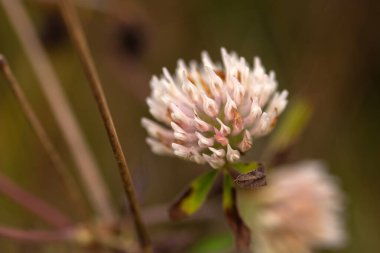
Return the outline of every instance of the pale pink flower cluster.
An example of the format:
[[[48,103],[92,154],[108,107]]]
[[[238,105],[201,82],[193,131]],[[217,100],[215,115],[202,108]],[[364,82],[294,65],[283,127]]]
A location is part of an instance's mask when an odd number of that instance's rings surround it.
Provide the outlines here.
[[[277,83],[273,72],[267,73],[261,64],[259,58],[254,59],[253,68],[250,67],[246,60],[233,52],[229,53],[222,48],[223,65],[213,62],[206,52],[202,53],[202,64],[191,62],[188,67],[182,60],[178,61],[176,72],[173,76],[165,67],[161,77],[154,76],[151,81],[152,92],[147,101],[151,113],[159,123],[146,118],[142,118],[142,124],[147,130],[150,136],[146,140],[156,154],[175,155],[200,164],[208,163],[214,168],[220,168],[227,162],[235,162],[240,159],[241,154],[248,151],[252,146],[252,139],[268,134],[274,126],[277,118],[287,105],[287,91],[276,92]]]
[[[269,175],[268,186],[254,191],[238,191],[238,205],[240,214],[252,233],[253,252],[270,253],[306,253],[320,247],[334,247],[342,245],[344,241],[344,232],[340,216],[343,209],[342,196],[335,180],[326,171],[323,163],[316,161],[306,161],[280,168]]]

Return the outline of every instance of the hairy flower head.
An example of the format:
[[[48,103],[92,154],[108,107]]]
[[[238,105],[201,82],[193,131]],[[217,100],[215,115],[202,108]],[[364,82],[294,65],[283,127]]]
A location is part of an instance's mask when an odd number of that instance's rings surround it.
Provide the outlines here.
[[[280,168],[268,176],[268,186],[254,191],[238,191],[238,205],[240,214],[246,224],[250,228],[252,235],[252,244],[253,252],[270,253],[305,253],[319,247],[331,247],[340,246],[344,240],[344,236],[340,214],[342,210],[342,197],[334,179],[326,172],[323,163],[316,161],[306,161]]]
[[[252,69],[243,57],[239,57],[236,53],[228,53],[225,49],[221,49],[223,65],[212,61],[206,52],[202,53],[202,64],[191,62],[189,66],[179,59],[175,74],[171,75],[167,69],[163,68],[163,75],[159,77],[154,76],[151,81],[151,94],[147,101],[151,113],[158,122],[146,118],[142,118],[142,124],[147,130],[150,136],[146,140],[156,154],[175,155],[200,164],[208,163],[214,168],[220,168],[227,162],[234,162],[240,159],[241,154],[251,149],[253,138],[259,137],[269,133],[275,125],[277,118],[287,105],[287,91],[277,92],[277,83],[273,72],[267,73],[261,64],[259,58],[255,58]]]

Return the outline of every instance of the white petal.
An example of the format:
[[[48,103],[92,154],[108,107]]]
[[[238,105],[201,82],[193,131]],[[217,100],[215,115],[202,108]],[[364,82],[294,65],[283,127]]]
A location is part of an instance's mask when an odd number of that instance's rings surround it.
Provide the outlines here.
[[[182,123],[181,125],[186,129],[188,129],[192,127],[192,122],[193,124],[192,118],[188,117],[176,104],[172,103],[170,104],[170,108],[172,111],[171,116],[173,121]]]
[[[153,139],[148,137],[146,140],[146,141],[151,148],[154,153],[161,155],[173,155],[173,151],[168,147],[161,143]]]
[[[204,136],[200,133],[199,132],[195,132],[195,133],[198,138],[198,145],[202,148],[206,148],[214,145],[214,138],[208,138]]]
[[[234,117],[234,113],[237,109],[237,107],[235,103],[227,93],[227,102],[225,106],[225,111],[224,109],[226,119],[229,121],[231,121]]]
[[[220,168],[225,165],[225,160],[221,158],[218,158],[214,157],[204,154],[203,153],[203,158],[208,162],[210,166],[216,169]]]
[[[231,60],[229,55],[226,49],[225,48],[221,48],[222,59],[226,70],[230,68],[231,66]]]
[[[249,150],[252,146],[252,138],[250,132],[247,130],[245,130],[244,134],[243,139],[238,145],[239,150],[243,152],[245,152]]]
[[[218,129],[214,128],[215,135],[214,136],[215,140],[222,145],[225,146],[229,143],[229,141]]]
[[[223,85],[223,80],[215,73],[214,69],[211,68],[206,66],[205,69],[206,73],[208,74],[211,81],[211,82],[215,84],[217,88],[221,89],[221,88]]]
[[[143,118],[141,122],[144,128],[146,128],[146,129],[150,136],[151,136],[157,139],[163,139],[167,141],[167,142],[171,142],[173,139],[173,131],[172,131],[161,126],[155,122],[149,119],[145,118]]]
[[[172,143],[172,147],[175,155],[179,156],[186,159],[190,159],[189,158],[191,154],[191,149],[182,145],[176,143]]]
[[[275,93],[275,94],[270,103],[267,110],[268,113],[274,113],[279,114],[284,110],[286,106],[288,101],[287,100],[288,92],[285,90],[280,93]]]
[[[182,73],[183,84],[182,85],[182,89],[194,103],[198,103],[200,101],[201,97],[199,90],[195,85],[189,81],[185,73]]]
[[[231,79],[234,87],[233,90],[233,96],[234,100],[237,105],[240,105],[244,96],[245,92],[245,89],[243,85],[234,77]]]
[[[239,160],[240,159],[240,155],[239,151],[232,149],[232,148],[228,143],[227,148],[227,153],[226,157],[229,162],[235,162]]]
[[[189,158],[193,161],[199,164],[205,164],[206,162],[206,161],[203,156],[198,153],[200,152],[194,151],[192,152],[192,156]]]
[[[248,115],[244,120],[244,124],[247,125],[251,125],[261,116],[262,112],[262,110],[260,106],[259,105],[257,97],[255,97],[252,102],[251,105],[250,111]]]
[[[210,98],[204,93],[202,93],[203,105],[204,112],[211,117],[215,117],[218,113],[219,112],[218,107],[218,106],[214,100]]]
[[[171,126],[174,131],[177,132],[182,133],[186,133],[186,131],[179,126],[179,125],[174,122],[171,122]]]
[[[155,99],[149,98],[148,97],[146,101],[149,107],[149,111],[154,117],[156,119],[159,121],[169,124],[171,120],[166,113],[167,109],[165,106],[160,103],[158,103]]]
[[[214,153],[217,157],[222,158],[224,158],[226,153],[225,154],[225,150],[223,149],[216,149],[212,147],[209,147],[209,150],[213,152],[213,155]]]
[[[261,63],[261,61],[259,57],[254,57],[254,65],[253,72],[255,76],[260,77],[263,75],[265,75],[265,70]]]
[[[175,84],[175,83],[171,75],[166,67],[163,68],[163,73],[165,77],[170,83]]]
[[[214,68],[215,66],[210,57],[208,53],[209,52],[203,51],[201,54],[202,61],[204,66],[205,66],[209,67]]]
[[[220,128],[220,132],[225,136],[229,135],[231,132],[231,131],[230,127],[226,126],[219,118],[215,119],[217,120],[221,127]]]
[[[251,133],[256,136],[261,136],[266,134],[270,131],[270,127],[271,117],[268,113],[264,112],[261,116],[257,124],[253,129]]]
[[[198,131],[203,132],[210,131],[212,129],[211,125],[207,123],[201,119],[200,120],[199,116],[195,114],[194,119],[194,123],[195,127]]]
[[[185,142],[192,142],[196,140],[197,140],[197,138],[194,133],[190,133],[186,131],[177,124],[175,122],[171,122],[172,129],[174,130],[174,135],[175,139]]]
[[[223,88],[223,81],[219,78],[221,77],[217,76],[213,69],[207,66],[204,67],[205,73],[206,74],[205,79],[208,80],[209,84],[209,88],[214,98],[220,102],[223,100],[223,96],[222,92]]]

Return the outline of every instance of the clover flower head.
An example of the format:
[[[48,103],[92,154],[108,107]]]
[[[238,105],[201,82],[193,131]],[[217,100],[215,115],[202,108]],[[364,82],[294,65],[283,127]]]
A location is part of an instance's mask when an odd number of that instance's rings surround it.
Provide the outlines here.
[[[206,52],[202,52],[202,65],[191,61],[188,67],[183,61],[179,60],[175,74],[171,75],[167,69],[163,68],[163,75],[159,77],[154,76],[151,80],[151,94],[147,101],[150,112],[158,122],[146,118],[142,118],[142,124],[147,130],[150,136],[146,139],[153,152],[158,154],[175,155],[200,164],[207,163],[214,168],[220,168],[227,162],[234,162],[240,159],[241,155],[251,149],[253,139],[268,134],[274,126],[277,118],[287,105],[287,91],[278,92],[274,72],[266,73],[259,58],[255,58],[252,69],[245,59],[233,52],[229,53],[221,48],[223,65],[212,61]]]
[[[238,203],[240,214],[247,225],[251,230],[253,252],[272,253],[304,253],[320,247],[337,247],[342,245],[345,237],[340,215],[343,209],[342,200],[342,195],[334,179],[326,172],[324,164],[318,161],[306,161],[293,165],[289,165],[278,169],[268,176],[268,186],[254,191],[239,191],[238,196]]]

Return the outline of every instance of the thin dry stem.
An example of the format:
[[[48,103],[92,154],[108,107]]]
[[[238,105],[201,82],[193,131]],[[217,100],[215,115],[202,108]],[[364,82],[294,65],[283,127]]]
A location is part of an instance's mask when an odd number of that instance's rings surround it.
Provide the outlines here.
[[[97,71],[88,47],[80,22],[79,18],[73,5],[70,0],[62,0],[60,3],[61,11],[71,36],[80,58],[90,85],[107,132],[112,149],[122,178],[124,189],[128,198],[136,227],[139,240],[144,252],[151,252],[151,242],[144,223],[143,222],[139,204],[136,195],[132,179],[129,170],[112,118]]]
[[[6,59],[0,54],[0,69],[3,73],[6,78],[11,89],[16,98],[20,105],[25,115],[46,152],[53,165],[57,170],[61,177],[66,188],[73,203],[80,213],[83,218],[85,217],[85,207],[84,198],[85,197],[81,196],[80,189],[77,183],[65,164],[64,164],[63,160],[54,146],[48,135],[41,122],[38,118],[31,105],[26,97],[12,71],[7,63]]]
[[[8,239],[13,240],[27,242],[61,242],[68,241],[70,238],[66,230],[55,230],[51,231],[43,230],[23,230],[0,225],[0,236]]]
[[[0,175],[0,193],[4,194],[21,206],[33,213],[49,224],[55,227],[59,228],[63,228],[68,226],[72,224],[72,222],[69,218],[54,207],[49,204],[41,199],[26,191],[13,182],[8,178],[1,174]]]
[[[112,223],[116,221],[116,214],[113,208],[106,185],[99,173],[99,169],[96,164],[94,157],[86,143],[84,136],[64,94],[62,87],[49,60],[48,56],[46,52],[38,38],[37,33],[29,17],[20,0],[0,0],[4,8],[5,13],[8,17],[31,63],[32,67],[36,74],[44,94],[48,102],[62,133],[76,164],[84,186],[93,208],[104,221]]]
[[[93,11],[97,11],[106,12],[106,10],[105,6],[109,0],[99,1],[91,1],[93,0],[88,1],[84,1],[78,0],[80,1],[75,1],[75,4],[79,7]],[[38,2],[49,5],[55,5],[61,0],[31,0],[34,2]]]

